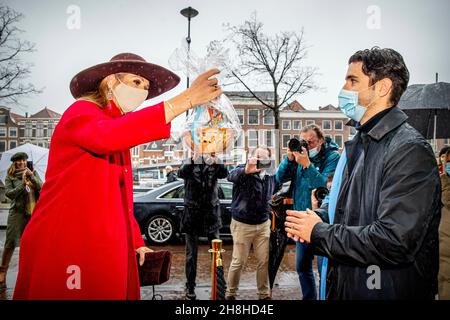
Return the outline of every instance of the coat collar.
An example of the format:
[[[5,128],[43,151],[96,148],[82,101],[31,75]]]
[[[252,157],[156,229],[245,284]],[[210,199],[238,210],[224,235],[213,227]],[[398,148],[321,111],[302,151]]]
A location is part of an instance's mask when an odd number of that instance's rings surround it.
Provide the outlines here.
[[[384,117],[380,119],[380,120],[367,134],[372,138],[378,141],[380,140],[387,134],[405,122],[409,118],[401,109],[396,106],[394,106]],[[345,124],[354,127],[357,123],[353,120],[350,120]]]
[[[110,103],[103,108],[103,111],[108,115],[114,118],[119,117],[120,117],[123,115],[121,111],[111,99],[110,102]]]

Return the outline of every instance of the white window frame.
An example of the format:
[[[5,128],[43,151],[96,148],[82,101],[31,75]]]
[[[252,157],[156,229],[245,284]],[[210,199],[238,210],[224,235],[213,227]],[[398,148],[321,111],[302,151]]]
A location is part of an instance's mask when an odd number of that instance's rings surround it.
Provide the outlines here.
[[[292,126],[293,130],[301,130],[302,128],[302,120],[292,120]],[[299,124],[298,128],[296,128],[295,123],[299,123]]]
[[[264,111],[263,109],[263,125],[274,125],[275,123],[275,119],[273,110],[269,109],[265,109]],[[273,123],[266,123],[266,119],[265,114],[267,112],[272,113],[272,118],[271,116],[272,122]]]
[[[339,149],[342,149],[344,146],[344,138],[342,134],[335,134],[334,137],[334,142],[339,145],[337,142],[337,141],[336,137],[340,136],[342,139],[342,146],[339,146]]]
[[[237,114],[241,125],[245,124],[245,110],[243,109],[236,109],[236,112]],[[242,122],[241,120],[240,116],[239,118],[240,114],[242,117]]]
[[[291,134],[282,134],[282,140],[281,138],[282,148],[284,149],[288,149],[288,145],[284,146],[284,137],[287,136],[290,138],[286,141],[289,141],[291,138]]]
[[[8,150],[18,147],[18,141],[16,140],[9,140],[8,143]],[[14,142],[16,143],[16,146],[15,147],[11,147],[11,143]]]
[[[244,148],[244,143],[245,135],[243,131],[240,136],[240,137],[237,138],[234,145],[235,148]],[[236,143],[239,141],[240,139],[240,143]]]
[[[275,147],[275,131],[273,130],[264,130],[263,133],[263,145],[269,148],[271,148]],[[267,142],[267,133],[270,132],[271,134],[271,144],[269,145],[265,142]]]
[[[0,137],[5,138],[7,137],[8,133],[8,131],[6,127],[0,127],[1,132],[2,131],[4,130],[4,135],[1,135],[0,133]]]
[[[9,127],[9,137],[13,137],[14,138],[18,137],[18,128],[16,127]],[[16,134],[14,135],[11,134],[11,130],[14,129],[15,129]]]
[[[291,130],[291,120],[282,120],[282,130]],[[284,124],[286,123],[290,123],[289,124],[288,128],[285,128]]]
[[[260,136],[259,134],[259,130],[248,130],[248,135],[247,139],[248,143],[248,147],[249,149],[251,148],[255,148],[259,146],[259,140]],[[251,146],[250,141],[255,141],[255,139],[250,139],[250,134],[251,132],[255,132],[257,133],[256,144],[257,145],[252,145]]]
[[[331,120],[322,120],[322,130],[325,131],[332,131],[333,129],[333,121]],[[329,128],[327,128],[329,129],[325,128],[325,123],[328,123],[329,124]]]
[[[260,123],[260,114],[259,109],[248,109],[247,116],[247,118],[248,122],[247,120],[248,125],[259,125]],[[257,113],[257,121],[259,122],[255,123],[250,123],[250,111],[256,111]]]
[[[334,130],[337,131],[343,131],[344,125],[342,120],[335,120],[334,123]],[[336,127],[336,123],[341,123],[341,129],[337,129]]]

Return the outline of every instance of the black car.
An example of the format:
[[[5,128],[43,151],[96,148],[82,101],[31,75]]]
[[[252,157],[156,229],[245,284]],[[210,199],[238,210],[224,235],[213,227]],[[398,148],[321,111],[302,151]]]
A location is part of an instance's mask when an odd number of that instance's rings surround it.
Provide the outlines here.
[[[143,194],[134,195],[134,214],[142,233],[144,233],[148,241],[154,244],[166,244],[173,239],[181,236],[180,227],[180,215],[184,209],[184,183],[182,179],[162,186]],[[229,226],[231,222],[231,214],[230,209],[232,197],[232,183],[225,180],[219,180],[219,195],[221,207],[222,221],[223,226],[220,230],[221,236],[231,236]]]

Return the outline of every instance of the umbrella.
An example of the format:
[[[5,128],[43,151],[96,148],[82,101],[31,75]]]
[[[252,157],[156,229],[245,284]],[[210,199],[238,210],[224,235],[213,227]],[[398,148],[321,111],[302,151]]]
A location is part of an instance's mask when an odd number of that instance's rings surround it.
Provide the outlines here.
[[[425,138],[429,139],[450,138],[450,83],[440,82],[430,84],[417,84],[409,86],[399,101],[398,106],[409,116],[408,123],[419,131]]]
[[[45,174],[47,167],[48,159],[48,155],[49,149],[41,147],[28,143],[27,143],[16,148],[5,151],[2,155],[0,161],[0,179],[4,182],[9,168],[11,164],[10,158],[17,152],[24,152],[29,156],[28,161],[32,161],[34,169],[36,170],[43,182],[45,178]]]

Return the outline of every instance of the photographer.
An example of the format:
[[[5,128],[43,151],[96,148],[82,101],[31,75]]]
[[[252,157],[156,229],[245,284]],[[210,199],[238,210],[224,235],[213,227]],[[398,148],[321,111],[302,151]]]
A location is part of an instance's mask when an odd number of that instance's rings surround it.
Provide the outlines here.
[[[20,246],[20,243],[23,232],[30,218],[36,202],[37,195],[41,188],[42,182],[37,172],[27,167],[27,163],[28,155],[23,152],[18,152],[11,157],[12,164],[8,170],[5,180],[6,190],[6,195],[11,201],[11,206],[9,212],[7,223],[6,236],[0,269],[0,290],[6,289],[6,277],[10,262],[16,247]]]
[[[248,159],[246,165],[241,165],[228,174],[228,180],[233,183],[233,198],[231,207],[232,219],[230,227],[233,239],[233,246],[232,261],[229,269],[228,278],[228,285],[226,295],[226,300],[234,300],[238,289],[241,271],[245,265],[252,245],[257,262],[257,268],[256,273],[258,293],[259,299],[270,299],[269,281],[268,274],[270,227],[270,208],[268,203],[277,187],[275,176],[269,175],[271,151],[265,147],[259,147],[253,151],[252,157]]]
[[[326,186],[328,176],[334,172],[339,159],[338,145],[329,138],[324,138],[322,131],[315,125],[311,125],[303,128],[300,133],[300,142],[296,139],[291,139],[287,155],[280,164],[276,174],[277,180],[283,183],[292,179],[295,169],[295,178],[290,182],[295,184],[293,190],[294,210],[303,210],[312,206],[311,199],[311,194],[314,189]],[[311,250],[306,243],[301,243],[296,241],[296,267],[304,300],[317,300],[316,286],[312,267],[313,255]]]
[[[196,284],[198,245],[198,237],[207,234],[209,244],[214,239],[219,239],[219,230],[222,226],[220,206],[218,180],[227,177],[228,171],[226,167],[214,153],[210,154],[194,154],[193,158],[188,158],[179,170],[179,177],[184,179],[184,204],[185,208],[181,217],[180,226],[181,232],[185,232],[186,246],[186,251],[185,270],[187,282],[186,283],[186,298],[190,300],[196,300],[196,295],[195,290]]]

